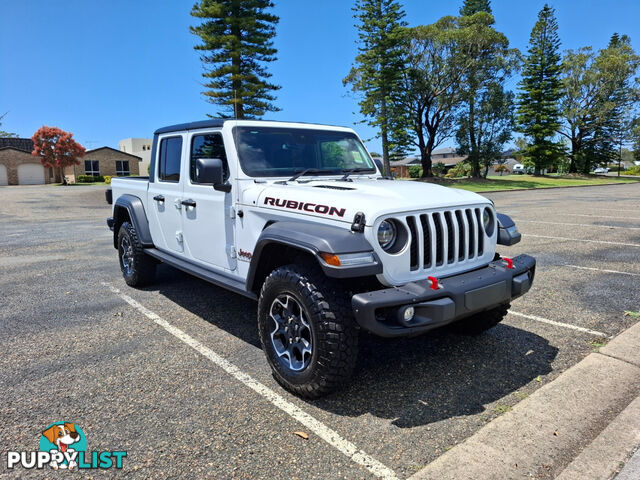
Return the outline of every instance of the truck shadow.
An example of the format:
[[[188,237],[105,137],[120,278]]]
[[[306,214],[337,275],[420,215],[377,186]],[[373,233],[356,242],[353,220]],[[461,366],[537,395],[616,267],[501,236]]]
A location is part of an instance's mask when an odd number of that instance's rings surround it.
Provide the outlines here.
[[[460,336],[443,329],[419,337],[388,340],[365,334],[361,336],[359,359],[352,379],[343,389],[326,397],[308,402],[312,406],[343,416],[359,416],[366,414],[392,420],[392,424],[401,428],[410,428],[457,416],[473,415],[485,411],[485,405],[513,393],[539,376],[550,372],[559,349],[550,345],[546,339],[527,331],[502,324],[477,337]],[[256,303],[166,266],[161,266],[155,289],[162,295],[206,321],[222,329],[254,347],[261,348],[256,327]]]

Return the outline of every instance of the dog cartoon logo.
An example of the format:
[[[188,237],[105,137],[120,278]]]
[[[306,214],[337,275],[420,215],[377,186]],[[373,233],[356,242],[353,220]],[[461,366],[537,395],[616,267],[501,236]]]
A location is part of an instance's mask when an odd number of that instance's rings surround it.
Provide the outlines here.
[[[52,455],[52,460],[49,465],[56,470],[59,468],[72,470],[78,466],[76,459],[77,452],[82,451],[86,451],[86,439],[81,429],[73,423],[67,422],[56,422],[43,431],[40,442],[40,451],[49,451]]]

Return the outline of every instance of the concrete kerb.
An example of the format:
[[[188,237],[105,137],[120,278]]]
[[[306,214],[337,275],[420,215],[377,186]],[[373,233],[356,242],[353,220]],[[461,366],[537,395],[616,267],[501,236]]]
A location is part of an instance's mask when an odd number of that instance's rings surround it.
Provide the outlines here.
[[[640,322],[616,337],[597,353],[593,353],[521,402],[510,411],[490,423],[464,442],[453,448],[411,477],[412,480],[424,479],[453,480],[510,479],[534,477],[553,478],[562,472],[580,453],[588,448],[609,425],[616,426],[614,421],[640,394],[640,351],[638,340],[640,336]],[[604,453],[610,458],[599,461],[609,466],[625,458],[633,447],[628,445],[629,434],[617,436],[608,431],[608,438],[621,438],[620,444]]]

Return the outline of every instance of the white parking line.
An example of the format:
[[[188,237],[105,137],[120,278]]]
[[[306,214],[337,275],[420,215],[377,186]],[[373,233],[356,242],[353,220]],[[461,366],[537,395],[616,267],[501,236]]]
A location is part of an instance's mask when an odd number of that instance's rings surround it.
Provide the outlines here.
[[[606,218],[624,220],[640,220],[640,217],[616,217],[609,215],[596,215],[586,214],[564,213],[556,213],[556,215],[561,215],[574,216],[585,217]],[[614,210],[619,213],[625,211],[621,210]],[[633,213],[637,213],[637,211],[633,211]]]
[[[357,464],[361,465],[374,475],[382,479],[397,480],[397,476],[392,470],[370,456],[352,443],[343,438],[339,434],[316,419],[266,386],[257,381],[234,365],[207,347],[165,320],[132,298],[122,293],[116,288],[107,283],[102,284],[130,305],[180,340],[197,351],[234,378],[250,388],[306,427]]]
[[[610,336],[602,332],[597,331],[588,329],[574,325],[569,324],[555,321],[544,318],[538,316],[525,314],[509,310],[509,314],[548,324],[556,326],[570,329],[594,335],[605,338],[611,338]]]
[[[640,276],[640,273],[625,272],[613,270],[596,268],[594,267],[587,267],[567,264],[566,263],[565,267],[569,267],[579,269],[586,270],[599,271],[608,273],[612,273],[625,275],[636,276]]]
[[[527,223],[546,224],[555,225],[570,226],[593,227],[604,228],[617,229],[621,229],[640,230],[640,227],[626,227],[606,225],[579,224],[575,223],[553,222],[544,221],[526,220],[518,219],[518,223],[523,222]]]
[[[600,240],[580,239],[564,237],[550,236],[538,235],[532,234],[526,233],[528,234],[521,234],[525,237],[543,238],[550,239],[562,240],[567,241],[577,241],[582,242],[595,243],[615,245],[627,246],[636,247],[640,247],[640,244],[628,243],[616,242],[604,241]]]

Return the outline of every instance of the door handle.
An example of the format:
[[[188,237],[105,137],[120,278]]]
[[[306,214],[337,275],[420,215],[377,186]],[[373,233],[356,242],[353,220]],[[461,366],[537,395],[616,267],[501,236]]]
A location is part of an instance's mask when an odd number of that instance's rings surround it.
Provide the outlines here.
[[[187,200],[183,200],[181,203],[182,205],[195,208],[196,206],[196,201],[192,200],[193,199],[189,199]]]
[[[153,201],[154,200],[158,202],[163,202],[165,201],[165,197],[162,195],[157,195],[153,197]]]

